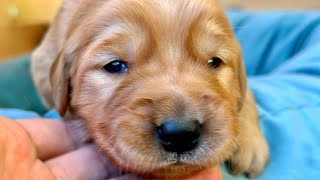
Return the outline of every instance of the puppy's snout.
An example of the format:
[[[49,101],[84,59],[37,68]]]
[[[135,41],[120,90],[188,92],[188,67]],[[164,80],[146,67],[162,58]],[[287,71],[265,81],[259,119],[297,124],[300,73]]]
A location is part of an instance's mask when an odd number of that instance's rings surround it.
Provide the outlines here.
[[[199,140],[201,133],[201,125],[198,121],[194,120],[185,122],[178,122],[171,120],[170,120],[163,123],[159,126],[157,128],[157,134],[161,144],[166,151],[169,152],[174,152],[180,154],[190,151],[196,148],[199,142]]]

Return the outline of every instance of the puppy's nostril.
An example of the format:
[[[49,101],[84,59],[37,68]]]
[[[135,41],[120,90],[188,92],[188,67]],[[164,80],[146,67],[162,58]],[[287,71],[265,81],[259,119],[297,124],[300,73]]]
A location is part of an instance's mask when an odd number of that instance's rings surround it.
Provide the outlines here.
[[[190,151],[196,148],[197,144],[198,146],[199,139],[201,132],[201,126],[199,122],[197,121],[178,122],[172,121],[167,121],[157,127],[157,134],[161,144],[166,151],[171,152],[175,152],[179,154]]]

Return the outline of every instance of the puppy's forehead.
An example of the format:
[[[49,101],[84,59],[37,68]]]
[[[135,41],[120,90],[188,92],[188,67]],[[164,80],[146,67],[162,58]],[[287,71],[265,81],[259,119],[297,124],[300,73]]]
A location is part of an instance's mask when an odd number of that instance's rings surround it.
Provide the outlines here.
[[[195,0],[191,1],[181,0],[110,0],[102,3],[94,14],[92,19],[97,22],[92,29],[100,29],[96,34],[96,39],[110,40],[107,43],[112,41],[114,49],[120,49],[116,47],[117,42],[123,42],[127,41],[127,43],[119,44],[120,47],[126,44],[131,47],[131,52],[137,52],[137,47],[142,46],[141,43],[151,43],[153,47],[179,51],[179,48],[181,48],[188,42],[190,45],[190,38],[197,39],[198,42],[204,40],[214,42],[214,39],[205,39],[209,37],[228,37],[232,33],[222,11],[217,4],[215,0]],[[213,46],[210,43],[200,42],[205,46]],[[204,49],[206,47],[198,47]],[[180,51],[185,51],[181,49]]]
[[[104,4],[104,6],[100,7],[100,15],[99,19],[106,22],[106,25],[122,22],[123,23],[132,23],[132,24],[148,26],[149,30],[153,30],[153,33],[162,33],[162,35],[166,35],[166,34],[177,37],[175,33],[179,33],[180,34],[190,30],[191,27],[202,26],[201,28],[207,28],[203,25],[208,23],[209,20],[211,24],[217,23],[221,26],[226,26],[222,20],[223,13],[217,4],[215,0],[195,0],[191,1],[183,0],[110,0]],[[216,28],[217,34],[221,33]]]
[[[132,61],[136,62],[150,59],[151,56],[161,59],[176,59],[176,60],[188,58],[206,60],[220,53],[222,59],[230,59],[230,51],[235,48],[228,46],[233,44],[234,38],[232,30],[222,10],[215,0],[194,0],[190,1],[184,0],[109,0],[105,1],[92,1],[86,11],[78,12],[83,18],[75,18],[74,24],[80,25],[78,29],[80,35],[73,37],[79,44],[70,43],[79,47],[85,49],[85,54],[90,57],[82,63],[89,63],[93,67],[100,67],[104,65],[112,59],[122,59],[126,61]],[[224,43],[228,41],[233,43]]]

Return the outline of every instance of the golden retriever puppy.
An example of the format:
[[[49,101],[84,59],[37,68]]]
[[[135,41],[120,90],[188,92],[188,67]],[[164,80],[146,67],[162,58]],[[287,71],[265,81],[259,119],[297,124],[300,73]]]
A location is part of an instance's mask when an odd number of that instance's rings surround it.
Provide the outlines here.
[[[32,56],[32,71],[34,82],[45,104],[49,107],[55,107],[61,115],[73,119],[80,119],[84,124],[90,136],[105,155],[114,161],[122,170],[153,178],[179,178],[228,161],[231,174],[247,173],[251,177],[257,176],[263,169],[268,159],[268,147],[259,129],[255,104],[246,82],[246,77],[239,45],[223,12],[215,0],[66,0],[42,43]]]

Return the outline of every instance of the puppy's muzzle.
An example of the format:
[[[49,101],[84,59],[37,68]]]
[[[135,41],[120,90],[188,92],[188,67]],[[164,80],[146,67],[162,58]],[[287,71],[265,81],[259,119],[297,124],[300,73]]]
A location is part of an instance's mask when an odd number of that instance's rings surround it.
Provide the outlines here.
[[[157,128],[157,136],[159,140],[160,143],[166,152],[173,152],[178,154],[182,154],[193,150],[198,146],[201,133],[201,124],[196,120],[192,120],[184,122],[180,122],[173,120],[167,120],[159,126]]]

